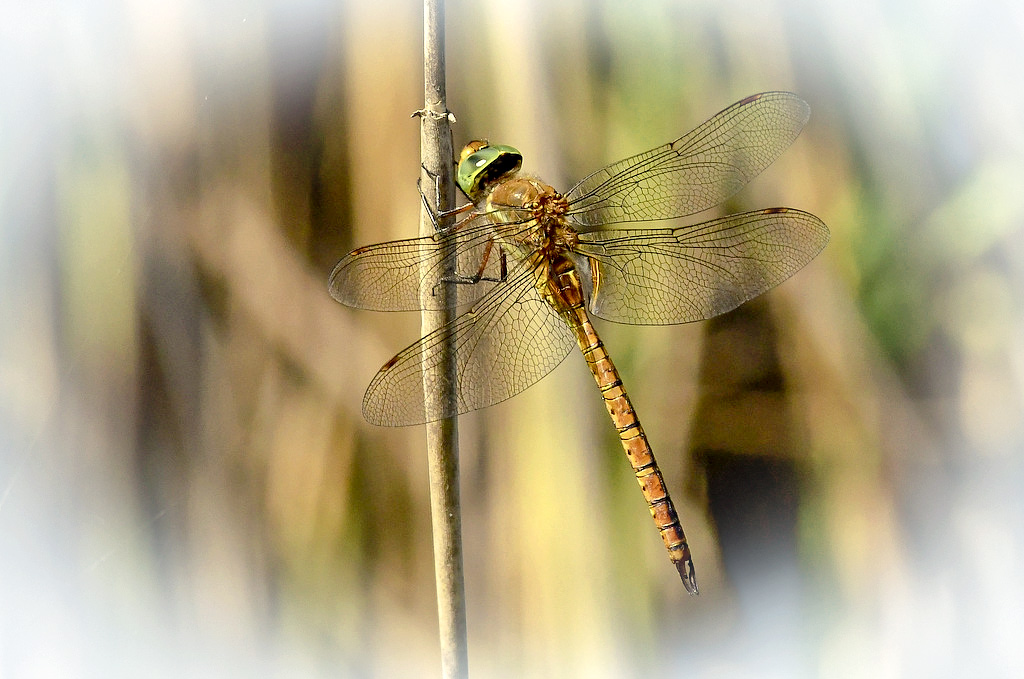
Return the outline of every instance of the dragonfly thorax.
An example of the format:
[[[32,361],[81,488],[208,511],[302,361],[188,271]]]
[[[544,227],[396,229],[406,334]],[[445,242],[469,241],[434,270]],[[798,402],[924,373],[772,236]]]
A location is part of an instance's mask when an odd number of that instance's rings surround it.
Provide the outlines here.
[[[568,223],[565,217],[568,210],[568,201],[552,187],[537,179],[526,177],[513,177],[500,182],[491,188],[486,201],[486,212],[496,224],[522,224],[525,228],[517,231],[515,239],[521,244],[533,249],[564,251],[573,247],[578,243],[578,233]]]

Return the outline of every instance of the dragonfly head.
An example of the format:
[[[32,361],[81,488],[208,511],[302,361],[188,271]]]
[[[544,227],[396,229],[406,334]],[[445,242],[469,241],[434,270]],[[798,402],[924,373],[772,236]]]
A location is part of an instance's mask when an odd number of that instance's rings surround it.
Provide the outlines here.
[[[522,155],[517,149],[506,145],[491,145],[485,140],[475,140],[466,145],[461,152],[457,172],[457,183],[464,193],[476,204],[486,195],[488,185],[516,173],[522,165]]]

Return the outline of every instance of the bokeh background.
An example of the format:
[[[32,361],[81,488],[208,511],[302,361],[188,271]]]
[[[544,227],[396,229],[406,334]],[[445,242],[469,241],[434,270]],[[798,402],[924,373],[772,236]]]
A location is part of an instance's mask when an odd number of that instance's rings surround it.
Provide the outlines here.
[[[1024,7],[1011,0],[709,1],[449,0],[448,83],[456,146],[478,136],[519,146],[529,169],[562,188],[604,164],[675,138],[734,101],[762,90],[791,89],[811,103],[812,121],[791,149],[724,209],[788,205],[816,213],[832,228],[832,241],[816,262],[761,300],[713,322],[665,328],[601,325],[679,504],[703,591],[688,598],[668,562],[582,360],[575,356],[515,400],[462,418],[462,484],[471,672],[475,677],[1011,677],[1024,675],[1024,330],[1021,311],[1024,269]],[[340,307],[326,293],[329,269],[351,247],[416,235],[419,126],[408,115],[422,106],[421,6],[395,0],[67,0],[0,6],[0,677],[429,677],[439,666],[423,432],[371,428],[360,417],[361,392],[382,362],[419,336],[416,314],[377,314]]]

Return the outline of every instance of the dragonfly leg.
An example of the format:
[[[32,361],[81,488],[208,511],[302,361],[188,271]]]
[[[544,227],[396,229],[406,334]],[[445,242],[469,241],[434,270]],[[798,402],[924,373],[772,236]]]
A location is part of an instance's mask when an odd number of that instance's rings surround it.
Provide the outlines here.
[[[468,276],[455,272],[442,278],[440,282],[432,288],[432,295],[437,295],[437,286],[443,283],[466,284],[476,284],[482,281],[491,282],[501,282],[507,279],[508,268],[507,263],[507,256],[504,250],[499,246],[499,278],[485,277],[484,272],[489,261],[495,241],[492,237],[487,242],[485,250],[476,274]]]
[[[429,175],[434,181],[435,195],[433,204],[431,204],[422,189],[422,179],[417,179],[417,186],[422,202],[428,213],[435,231],[442,233],[446,233],[455,227],[445,227],[440,224],[440,220],[454,215],[461,214],[476,207],[471,203],[449,210],[445,210],[439,211],[433,206],[440,205],[441,201],[440,192],[440,187],[437,181],[437,175],[421,164],[421,169]]]
[[[472,203],[468,203],[457,208],[432,214],[432,221],[438,231],[443,234],[448,234],[456,231],[472,217],[477,215],[471,215],[459,220],[450,227],[444,227],[439,225],[437,220],[464,213],[472,210],[476,207]]]

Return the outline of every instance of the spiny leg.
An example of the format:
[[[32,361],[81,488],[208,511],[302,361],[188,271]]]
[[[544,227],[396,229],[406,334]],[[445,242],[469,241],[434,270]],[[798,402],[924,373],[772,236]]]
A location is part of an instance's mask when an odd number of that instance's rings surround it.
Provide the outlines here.
[[[508,275],[507,256],[499,244],[499,278],[485,277],[484,272],[490,260],[491,254],[496,240],[492,237],[487,240],[484,253],[479,266],[475,274],[468,276],[456,272],[443,276],[438,285],[444,283],[465,284],[470,285],[479,283],[483,281],[496,283],[505,281]],[[437,285],[432,290],[432,296],[437,294]]]
[[[454,225],[448,227],[444,227],[438,222],[442,219],[469,211],[475,207],[471,202],[461,206],[450,210],[440,211],[435,207],[441,204],[440,186],[437,175],[421,164],[421,168],[426,174],[432,178],[435,190],[435,201],[432,205],[422,190],[422,179],[417,179],[417,186],[422,202],[428,213],[435,231],[439,233],[447,233],[466,220],[461,220]]]

